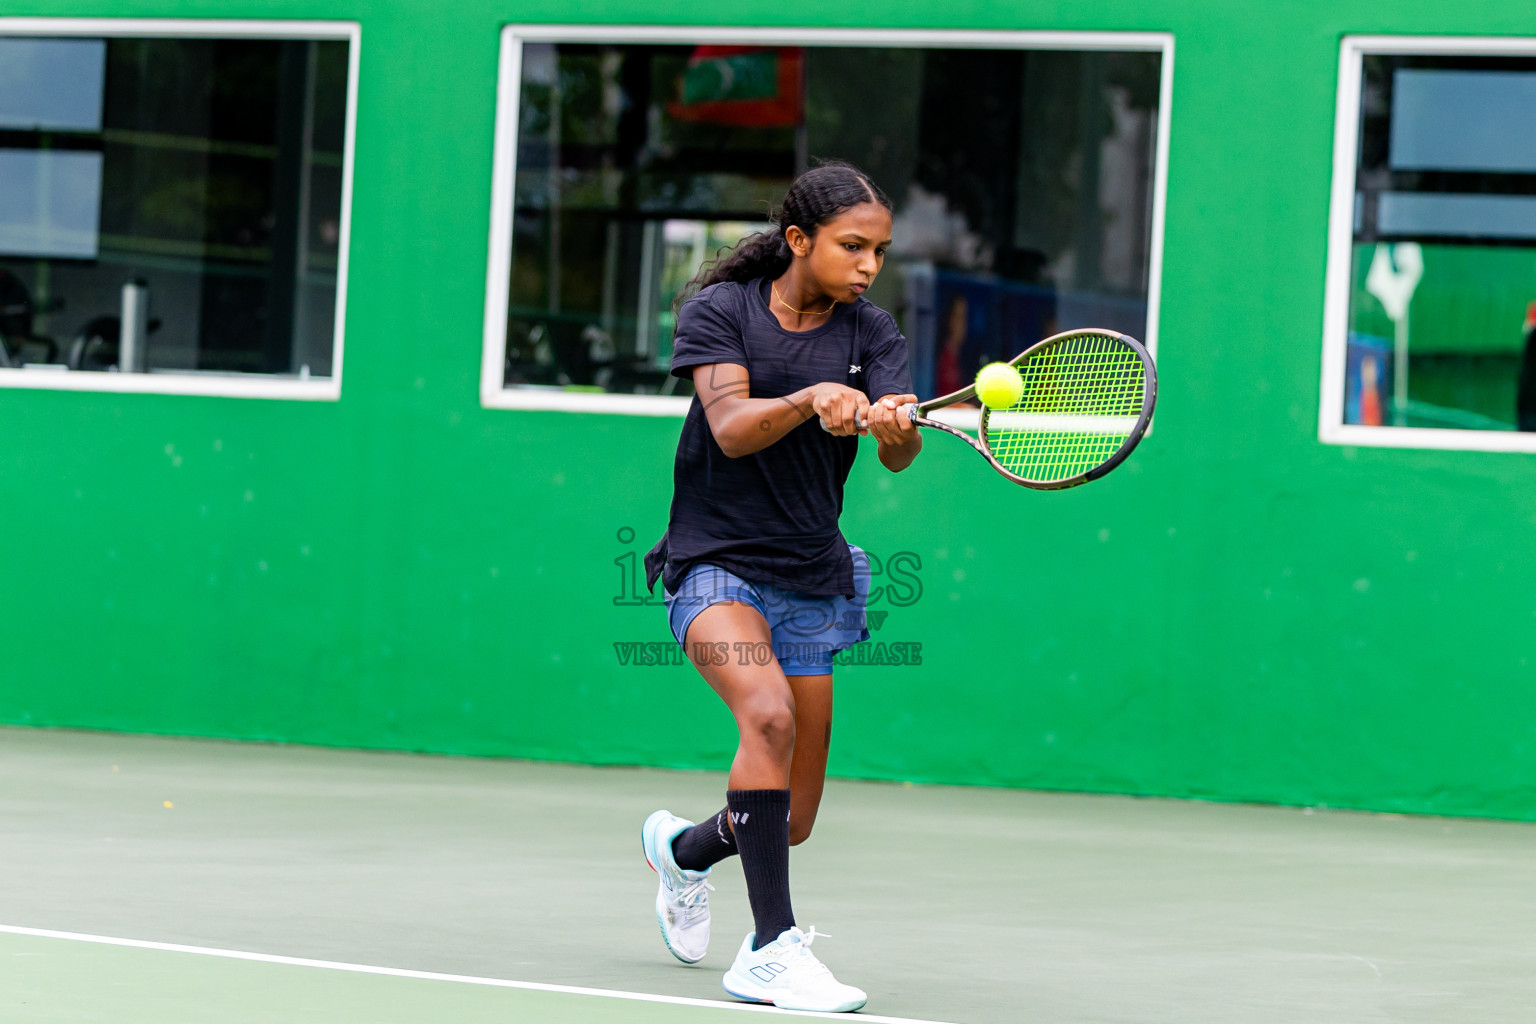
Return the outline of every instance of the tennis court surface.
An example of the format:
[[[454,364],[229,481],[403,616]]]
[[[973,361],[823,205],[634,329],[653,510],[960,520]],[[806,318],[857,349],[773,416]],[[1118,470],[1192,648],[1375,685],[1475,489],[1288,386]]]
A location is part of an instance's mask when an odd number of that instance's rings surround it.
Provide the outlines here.
[[[723,776],[0,728],[0,1019],[9,1022],[298,1022],[661,1021],[708,1024],[786,1015],[730,1002],[718,982],[749,922],[739,868],[729,860],[715,872],[714,946],[702,965],[687,968],[665,953],[651,911],[655,883],[637,847],[640,820],[659,805],[694,816],[719,808]],[[841,977],[871,993],[865,1018],[971,1022],[1529,1022],[1536,995],[1536,826],[1107,797],[832,781],[813,840],[792,854],[797,918],[831,934],[816,950]]]

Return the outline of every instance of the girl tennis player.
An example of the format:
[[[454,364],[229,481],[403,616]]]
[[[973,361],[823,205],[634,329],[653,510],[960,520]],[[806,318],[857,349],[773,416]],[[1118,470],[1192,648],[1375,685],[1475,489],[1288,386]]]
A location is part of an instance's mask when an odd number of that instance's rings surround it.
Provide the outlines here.
[[[642,842],[647,861],[661,878],[655,909],[668,949],[684,963],[702,960],[709,940],[708,875],[713,864],[739,853],[755,923],[722,981],[739,998],[800,1010],[843,1012],[864,1006],[865,992],[838,982],[809,950],[817,932],[796,927],[788,881],[789,848],[809,837],[821,797],[831,732],[833,654],[870,637],[864,624],[869,562],[838,530],[845,483],[865,433],[877,438],[879,460],[894,473],[907,468],[922,448],[918,431],[897,406],[912,401],[906,344],[892,317],[862,297],[880,272],[892,230],[891,201],[866,176],[845,164],[826,164],[797,177],[784,198],[776,227],[743,240],[728,256],[702,268],[694,283],[701,289],[680,307],[671,372],[695,383],[697,395],[685,420],[674,466],[674,495],[667,532],[645,559],[649,586],[662,577],[671,630],[705,680],[730,709],[740,733],[723,810],[698,825],[659,809],[643,823]]]

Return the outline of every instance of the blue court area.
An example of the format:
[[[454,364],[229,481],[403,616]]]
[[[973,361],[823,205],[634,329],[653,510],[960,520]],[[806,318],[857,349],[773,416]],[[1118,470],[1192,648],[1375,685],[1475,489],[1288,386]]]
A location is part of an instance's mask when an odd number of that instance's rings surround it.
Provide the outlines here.
[[[638,850],[638,824],[657,805],[698,815],[717,807],[724,779],[716,774],[593,768],[100,734],[0,729],[0,907],[0,1018],[8,1022],[219,1022],[742,1021],[767,1012],[728,1000],[718,982],[749,920],[739,869],[729,860],[715,872],[715,943],[702,965],[685,967],[665,953],[651,913],[654,881]],[[1536,827],[1518,824],[1105,797],[832,782],[814,837],[792,854],[797,916],[833,936],[816,949],[837,973],[871,993],[864,1019],[968,1022],[1364,1022],[1527,1021],[1536,999]]]

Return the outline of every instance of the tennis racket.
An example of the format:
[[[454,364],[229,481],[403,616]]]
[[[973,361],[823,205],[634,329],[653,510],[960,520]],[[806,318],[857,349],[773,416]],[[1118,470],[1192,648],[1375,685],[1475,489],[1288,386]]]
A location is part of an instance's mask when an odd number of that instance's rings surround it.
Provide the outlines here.
[[[1142,438],[1150,421],[1156,401],[1157,384],[1154,363],[1141,342],[1110,330],[1086,329],[1061,333],[1036,343],[1010,361],[1023,379],[1021,399],[1006,409],[981,409],[979,438],[928,417],[931,412],[976,398],[975,384],[944,396],[900,407],[917,426],[939,430],[963,439],[1007,479],[1034,489],[1059,490],[1099,479],[1124,461]]]

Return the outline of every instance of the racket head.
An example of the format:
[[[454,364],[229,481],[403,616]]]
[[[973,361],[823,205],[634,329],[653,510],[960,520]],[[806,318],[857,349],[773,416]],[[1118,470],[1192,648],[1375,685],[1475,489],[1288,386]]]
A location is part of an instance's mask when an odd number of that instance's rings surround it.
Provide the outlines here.
[[[1155,407],[1157,391],[1155,366],[1144,346],[1134,338],[1101,328],[1067,331],[1038,342],[1010,361],[1025,382],[1022,396],[1014,405],[1002,410],[981,409],[980,444],[996,469],[1015,482],[1036,489],[1063,489],[1098,479],[1123,462],[1144,435]]]

